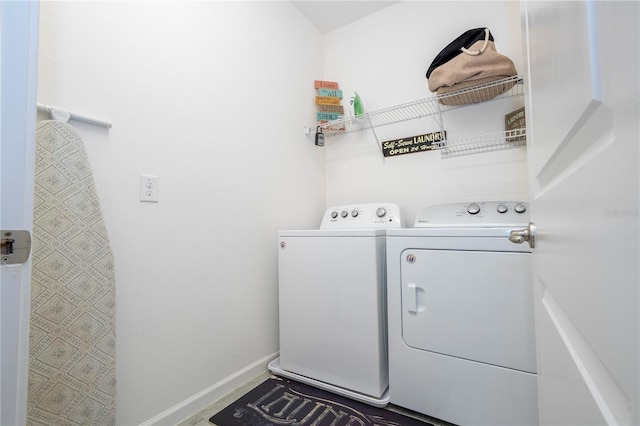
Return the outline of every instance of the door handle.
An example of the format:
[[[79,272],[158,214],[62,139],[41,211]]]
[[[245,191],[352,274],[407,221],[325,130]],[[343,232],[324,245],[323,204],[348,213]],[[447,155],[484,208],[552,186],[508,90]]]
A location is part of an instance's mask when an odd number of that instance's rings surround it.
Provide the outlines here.
[[[416,285],[417,284],[408,284],[407,287],[408,289],[407,294],[408,298],[407,303],[407,309],[409,312],[416,313],[418,308],[417,307],[417,293],[418,289]]]
[[[406,296],[403,297],[403,307],[406,302],[405,308],[408,312],[416,314],[423,312],[426,310],[425,302],[424,297],[425,297],[424,293],[425,289],[419,285],[412,283],[407,284]]]
[[[527,228],[519,230],[514,230],[510,232],[509,239],[512,243],[521,244],[526,241],[532,249],[535,248],[536,228],[535,224],[529,221]]]

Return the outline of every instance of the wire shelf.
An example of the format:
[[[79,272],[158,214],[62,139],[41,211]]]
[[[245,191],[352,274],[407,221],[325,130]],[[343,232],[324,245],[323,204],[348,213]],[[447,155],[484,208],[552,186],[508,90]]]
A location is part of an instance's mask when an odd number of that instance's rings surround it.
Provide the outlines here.
[[[437,95],[432,97],[362,114],[356,117],[344,117],[319,125],[327,137],[335,135],[359,131],[424,117],[439,115],[444,112],[478,103],[521,95],[524,93],[522,76],[511,77],[445,94]]]
[[[437,143],[441,151],[441,157],[445,158],[501,150],[518,147],[526,144],[526,128],[521,128],[512,130],[450,141],[446,140]]]

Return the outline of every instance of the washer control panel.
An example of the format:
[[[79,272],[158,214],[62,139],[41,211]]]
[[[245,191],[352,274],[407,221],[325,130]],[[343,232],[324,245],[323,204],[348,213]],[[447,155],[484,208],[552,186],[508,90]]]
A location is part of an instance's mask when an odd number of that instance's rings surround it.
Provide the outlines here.
[[[416,218],[415,227],[446,226],[479,226],[484,227],[509,225],[512,224],[525,224],[529,222],[529,206],[527,202],[517,201],[485,201],[483,202],[453,203],[436,205],[427,207],[421,210]]]
[[[366,203],[364,204],[354,204],[330,207],[324,214],[321,224],[320,229],[359,229],[372,228],[376,229],[381,228],[401,228],[402,224],[399,207],[395,204],[389,203]]]

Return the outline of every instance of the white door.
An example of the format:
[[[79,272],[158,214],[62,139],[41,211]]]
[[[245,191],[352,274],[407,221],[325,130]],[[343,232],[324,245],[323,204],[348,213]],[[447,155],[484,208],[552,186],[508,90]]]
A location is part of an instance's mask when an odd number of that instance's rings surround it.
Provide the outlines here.
[[[540,423],[544,425],[640,424],[639,409],[639,232],[639,40],[639,2],[589,1],[547,2],[523,2],[523,20],[526,36],[529,88],[526,105],[530,179],[532,187],[532,219],[537,225],[537,245],[534,251],[534,282],[536,293],[536,317]]]
[[[39,3],[35,1],[4,2],[0,4],[1,78],[0,92],[1,96],[1,207],[0,222],[2,230],[32,230],[36,99],[37,49]],[[1,336],[1,390],[0,425],[20,425],[26,423],[26,413],[30,292],[29,293],[31,266],[29,261],[23,264],[1,266],[0,316]]]

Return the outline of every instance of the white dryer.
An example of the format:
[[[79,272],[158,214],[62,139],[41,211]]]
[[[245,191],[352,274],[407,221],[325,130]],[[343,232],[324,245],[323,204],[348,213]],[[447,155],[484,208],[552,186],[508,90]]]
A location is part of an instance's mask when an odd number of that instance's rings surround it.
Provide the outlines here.
[[[424,208],[417,217],[414,228],[388,230],[387,236],[390,402],[458,425],[534,425],[538,423],[531,250],[527,244],[515,244],[509,240],[511,231],[526,228],[529,222],[528,205],[522,202],[480,202],[446,204]]]
[[[394,204],[359,204],[329,208],[324,215],[320,229],[279,231],[279,293],[280,357],[268,365],[273,373],[296,380],[376,406],[384,406],[389,402],[388,387],[385,245],[386,229],[402,227],[399,208]]]

